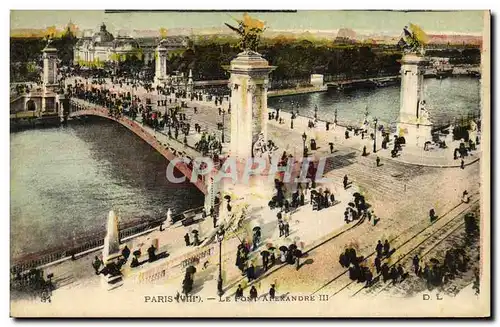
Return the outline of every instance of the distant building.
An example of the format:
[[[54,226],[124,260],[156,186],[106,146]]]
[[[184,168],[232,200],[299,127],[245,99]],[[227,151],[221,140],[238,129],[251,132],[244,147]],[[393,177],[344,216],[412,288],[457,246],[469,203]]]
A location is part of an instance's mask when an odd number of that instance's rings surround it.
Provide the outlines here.
[[[189,38],[182,36],[170,36],[163,39],[159,37],[150,37],[138,38],[137,40],[142,50],[144,63],[146,64],[154,62],[155,56],[155,51],[160,43],[169,51],[173,51],[177,50],[186,49],[189,47]]]
[[[73,61],[75,65],[78,64],[83,65],[91,63],[96,64],[122,60],[127,56],[133,55],[144,61],[145,64],[153,62],[155,57],[154,53],[156,48],[160,42],[170,51],[187,48],[188,46],[188,38],[179,36],[168,37],[164,39],[156,38],[147,38],[137,39],[126,36],[119,36],[115,38],[106,28],[106,24],[102,24],[99,31],[90,36],[84,36],[78,40],[74,48]]]
[[[346,28],[340,28],[338,32],[336,37],[334,41],[334,43],[339,44],[352,44],[356,43],[356,33],[354,30]]]

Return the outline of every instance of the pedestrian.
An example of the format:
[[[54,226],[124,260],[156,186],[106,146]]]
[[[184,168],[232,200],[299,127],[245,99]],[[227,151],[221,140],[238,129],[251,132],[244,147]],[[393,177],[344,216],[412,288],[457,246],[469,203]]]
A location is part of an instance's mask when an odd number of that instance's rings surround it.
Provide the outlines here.
[[[253,264],[251,264],[247,267],[246,271],[246,275],[249,283],[250,282],[256,277],[254,276],[255,270],[255,266],[254,268]]]
[[[258,296],[257,291],[255,287],[256,286],[252,286],[250,292],[250,296],[251,300],[252,300],[256,301]]]
[[[274,265],[276,262],[276,256],[274,251],[271,251],[270,258],[270,262],[271,266],[275,266]]]
[[[462,195],[462,202],[465,203],[469,203],[470,200],[470,196],[469,198],[467,190],[465,190]]]
[[[185,242],[186,246],[190,246],[191,245],[189,235],[187,232],[184,237]]]
[[[216,228],[217,224],[217,218],[215,214],[214,216],[212,212],[211,214],[213,221],[213,228]],[[213,208],[212,209],[213,211]]]
[[[388,280],[390,276],[389,272],[389,268],[387,264],[388,263],[384,263],[381,268],[382,275],[384,283]]]
[[[435,211],[434,209],[430,209],[429,214],[430,221],[431,223],[435,220],[436,216],[435,215]]]
[[[333,149],[334,147],[333,142],[330,142],[329,144],[330,150],[331,155],[333,153]]]
[[[375,265],[377,274],[379,274],[381,270],[381,260],[379,256],[378,255],[375,259]]]
[[[269,291],[269,295],[271,300],[275,298],[275,284],[272,284],[270,289]]]
[[[376,162],[376,167],[379,167],[380,165],[380,159],[377,155]]]
[[[401,264],[398,264],[397,270],[398,274],[401,279],[401,281],[403,280],[404,276],[405,273],[403,268]]]
[[[241,286],[241,284],[239,284],[235,294],[235,300],[239,300],[238,299],[243,297],[243,290]]]
[[[339,257],[339,261],[340,265],[344,268],[346,268],[350,265],[346,262],[346,260],[347,262],[346,257],[345,251],[344,253],[341,253]]]
[[[348,184],[348,177],[346,174],[343,179],[343,183],[344,189],[346,189]]]
[[[126,261],[127,261],[130,254],[130,250],[126,244],[125,246],[122,250],[122,255],[125,260]]]
[[[366,283],[365,287],[367,287],[371,286],[372,281],[373,277],[373,275],[370,269],[366,267],[365,274]]]
[[[287,237],[289,236],[289,224],[286,220],[283,225],[284,232],[284,236]]]
[[[278,221],[279,233],[279,237],[283,236],[284,234],[284,225],[282,221],[280,220]]]
[[[95,256],[95,259],[93,263],[92,264],[93,267],[95,271],[95,274],[98,275],[99,273],[99,269],[103,263],[99,258],[98,256]]]
[[[383,254],[384,256],[388,256],[388,255],[390,251],[390,246],[388,240],[386,239],[383,246]]]
[[[390,271],[390,277],[393,281],[393,283],[396,283],[398,281],[399,277],[398,270],[393,266]]]
[[[193,245],[196,246],[200,245],[200,241],[199,238],[198,233],[194,233],[194,238]]]
[[[418,254],[416,254],[413,258],[412,262],[413,264],[414,270],[416,275],[418,275],[419,269],[419,262],[420,260]]]
[[[155,261],[157,257],[156,254],[156,248],[153,244],[148,248],[147,253],[148,251],[148,256],[149,262],[151,262]]]
[[[383,246],[380,239],[379,241],[378,239],[378,242],[376,246],[377,257],[381,257],[382,255]]]
[[[362,156],[367,156],[367,153],[366,144],[363,148]]]

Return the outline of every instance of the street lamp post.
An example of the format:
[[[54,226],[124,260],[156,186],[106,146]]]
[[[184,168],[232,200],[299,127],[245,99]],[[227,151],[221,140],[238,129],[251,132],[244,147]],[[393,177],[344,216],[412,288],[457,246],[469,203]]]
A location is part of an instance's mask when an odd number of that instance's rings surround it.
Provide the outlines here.
[[[303,157],[307,157],[307,151],[305,141],[306,143],[307,136],[305,132],[304,133],[302,136],[303,142]]]
[[[222,269],[222,243],[224,238],[225,230],[224,232],[224,227],[222,224],[216,234],[217,240],[219,243],[219,274],[218,278],[217,287],[218,296],[221,298],[224,293],[223,288]]]
[[[225,110],[222,110],[222,135],[221,139],[222,143],[225,143],[224,137],[224,133],[225,117]]]
[[[376,142],[377,130],[377,126],[378,120],[376,117],[374,120],[374,139],[373,148],[373,152],[376,153]]]

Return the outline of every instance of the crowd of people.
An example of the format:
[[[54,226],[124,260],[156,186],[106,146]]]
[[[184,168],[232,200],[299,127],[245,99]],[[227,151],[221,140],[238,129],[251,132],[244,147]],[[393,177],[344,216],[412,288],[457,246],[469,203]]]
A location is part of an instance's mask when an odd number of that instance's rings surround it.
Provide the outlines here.
[[[376,274],[381,276],[384,283],[390,280],[394,283],[403,281],[409,275],[404,270],[401,264],[395,264],[390,267],[387,260],[396,249],[391,249],[389,242],[386,239],[383,244],[380,239],[375,248],[375,254],[374,265]],[[374,274],[370,268],[367,259],[362,256],[358,256],[355,247],[347,247],[344,252],[340,254],[339,261],[340,265],[344,268],[348,268],[349,278],[360,283],[365,283],[365,287],[370,287],[374,280]]]
[[[185,90],[177,90],[173,87],[163,87],[159,86],[155,88],[149,83],[132,81],[121,78],[113,78],[112,82],[121,87],[126,86],[133,90],[142,87],[148,92],[156,92],[160,95],[164,95],[165,99],[157,100],[157,110],[153,110],[153,105],[149,97],[142,99],[138,96],[124,91],[119,92],[108,85],[104,78],[95,78],[91,80],[74,79],[74,85],[68,84],[66,90],[68,96],[78,98],[109,109],[109,116],[119,118],[124,115],[134,120],[140,115],[141,123],[157,131],[163,132],[170,137],[188,145],[187,136],[191,133],[201,134],[200,140],[191,146],[205,156],[210,155],[214,161],[218,163],[222,152],[222,143],[219,137],[215,137],[215,132],[209,133],[202,131],[202,125],[198,123],[191,125],[192,117],[188,117],[186,109],[188,107],[185,101],[178,101],[178,99],[187,98],[199,101],[204,100],[211,101],[212,97],[203,92],[195,91],[188,95]],[[221,104],[224,97],[215,95],[212,100],[217,104]],[[193,115],[197,115],[197,107],[193,107]],[[172,95],[176,98],[171,98],[166,98]],[[179,140],[179,136],[185,136]],[[221,112],[219,107],[219,116]]]
[[[428,289],[440,286],[455,278],[455,276],[466,271],[467,271],[470,259],[463,248],[453,248],[446,251],[444,259],[442,263],[436,258],[432,258],[422,266],[421,264],[421,260],[418,255],[415,255],[412,260],[412,265],[416,276],[424,280]]]
[[[349,223],[355,221],[366,218],[369,222],[373,222],[374,226],[378,221],[378,219],[372,211],[369,205],[365,202],[365,197],[358,192],[355,192],[353,195],[354,198],[352,202],[349,202],[344,212],[344,222]],[[344,178],[344,185],[346,185],[347,175]]]

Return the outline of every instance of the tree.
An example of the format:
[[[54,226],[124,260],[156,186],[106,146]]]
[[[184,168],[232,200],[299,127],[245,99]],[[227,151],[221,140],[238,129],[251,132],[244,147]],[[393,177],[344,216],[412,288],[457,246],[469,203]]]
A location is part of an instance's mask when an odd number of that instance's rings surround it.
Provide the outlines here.
[[[68,26],[59,39],[54,40],[54,45],[58,50],[58,56],[61,61],[63,65],[70,65],[73,61],[73,53],[74,47],[77,41],[77,39],[74,33],[69,26]]]

